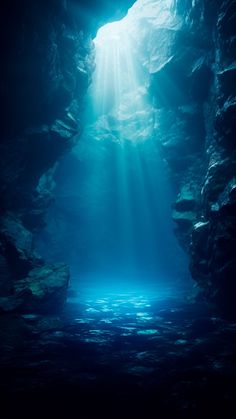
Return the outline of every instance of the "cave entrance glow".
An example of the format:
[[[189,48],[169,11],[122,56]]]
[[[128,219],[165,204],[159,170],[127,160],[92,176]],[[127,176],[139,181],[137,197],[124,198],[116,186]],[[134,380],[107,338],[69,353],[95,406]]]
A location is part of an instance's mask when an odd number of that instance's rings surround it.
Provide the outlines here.
[[[96,117],[109,114],[113,115],[117,122],[117,132],[116,139],[121,142],[128,140],[135,142],[143,141],[150,136],[150,130],[153,127],[152,110],[149,105],[147,95],[147,90],[144,84],[145,80],[145,76],[144,71],[138,57],[138,52],[135,47],[132,37],[128,32],[128,23],[126,18],[121,21],[108,24],[100,29],[94,41],[96,50],[96,68],[91,91],[94,108],[94,113]],[[128,118],[132,118],[136,126],[126,123]],[[139,124],[140,130],[135,127]]]
[[[98,32],[94,42],[95,68],[87,96],[83,124],[83,134],[73,152],[62,161],[57,171],[57,180],[56,203],[51,209],[50,218],[51,236],[57,236],[56,260],[61,260],[61,249],[64,249],[63,260],[70,264],[72,275],[72,283],[81,290],[82,284],[93,289],[101,289],[108,288],[116,294],[125,289],[132,293],[134,289],[157,286],[167,287],[172,283],[177,284],[184,277],[188,277],[187,259],[177,244],[173,229],[171,205],[175,197],[167,176],[167,167],[161,156],[157,138],[161,129],[156,110],[153,104],[153,93],[150,88],[150,74],[159,67],[169,54],[168,45],[164,41],[162,28],[166,26],[171,34],[173,26],[170,1],[155,1],[155,15],[150,2],[145,0],[138,0],[123,20],[105,25]],[[160,28],[158,41],[154,43],[151,35],[154,27]],[[45,246],[39,250],[43,255]]]
[[[141,284],[149,285],[173,282],[180,278],[186,260],[174,236],[171,215],[172,190],[167,179],[166,169],[155,140],[156,125],[155,114],[149,89],[150,74],[143,53],[145,46],[139,43],[138,35],[141,16],[152,19],[152,10],[147,10],[144,6],[144,1],[136,3],[123,20],[105,25],[98,32],[94,41],[96,65],[88,96],[84,135],[77,148],[78,157],[85,156],[85,166],[89,174],[84,184],[80,185],[87,192],[82,200],[87,210],[83,209],[83,237],[85,238],[84,257],[82,263],[84,270],[83,274],[90,282],[93,277],[97,287],[112,284],[113,289],[137,287]],[[166,2],[164,7],[162,2],[158,19],[161,25],[170,18],[170,2]]]

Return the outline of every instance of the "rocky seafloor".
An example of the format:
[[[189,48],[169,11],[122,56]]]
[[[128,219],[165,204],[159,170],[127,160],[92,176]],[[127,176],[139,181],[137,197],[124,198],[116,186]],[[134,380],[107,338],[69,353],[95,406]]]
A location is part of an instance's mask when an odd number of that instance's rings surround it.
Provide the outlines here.
[[[77,417],[86,418],[99,417],[116,418],[125,417],[195,418],[232,417],[235,398],[236,346],[236,323],[223,320],[205,305],[191,303],[182,291],[173,293],[173,288],[163,291],[131,291],[120,293],[106,292],[100,294],[90,290],[84,294],[69,298],[63,314],[59,316],[45,316],[37,314],[11,315],[6,318],[1,317],[1,381],[2,417],[50,417]]]

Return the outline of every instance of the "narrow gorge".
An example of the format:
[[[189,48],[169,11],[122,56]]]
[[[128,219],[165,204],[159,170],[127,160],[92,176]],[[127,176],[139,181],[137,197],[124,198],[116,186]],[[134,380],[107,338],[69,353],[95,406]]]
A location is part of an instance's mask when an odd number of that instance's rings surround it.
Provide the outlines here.
[[[236,172],[235,128],[236,102],[236,2],[232,0],[118,0],[112,2],[81,0],[12,0],[1,5],[0,30],[2,42],[1,84],[0,91],[2,108],[0,174],[1,180],[0,259],[0,328],[1,414],[3,418],[36,417],[127,418],[140,417],[181,418],[230,417],[235,398],[236,269]]]

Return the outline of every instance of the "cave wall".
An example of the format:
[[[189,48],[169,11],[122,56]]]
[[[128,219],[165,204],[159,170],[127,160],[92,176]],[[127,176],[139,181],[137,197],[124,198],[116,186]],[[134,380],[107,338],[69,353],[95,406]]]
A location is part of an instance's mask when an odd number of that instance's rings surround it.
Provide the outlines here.
[[[190,256],[190,270],[193,278],[199,286],[199,296],[206,297],[226,314],[235,315],[235,301],[236,297],[235,276],[236,272],[235,189],[235,53],[236,4],[231,1],[205,1],[200,0],[193,2],[176,2],[175,7],[176,15],[180,14],[184,19],[166,63],[151,76],[152,80],[151,88],[154,93],[154,101],[159,121],[161,121],[161,133],[157,136],[160,143],[163,157],[168,161],[171,180],[177,186],[178,194],[173,206],[173,219],[176,224],[176,234],[180,243]]]
[[[1,214],[0,231],[0,311],[9,311],[18,309],[31,310],[60,309],[65,299],[69,276],[69,269],[66,265],[48,264],[34,251],[34,235],[45,224],[45,213],[53,198],[54,181],[53,176],[57,161],[77,142],[82,130],[81,123],[81,114],[83,110],[83,99],[90,83],[94,65],[94,54],[91,34],[95,33],[100,23],[115,17],[122,17],[132,2],[113,2],[109,5],[105,2],[93,2],[57,0],[24,0],[20,2],[13,0],[1,3],[0,24],[0,35],[2,42],[2,54],[0,74],[1,128],[0,152],[1,156],[0,171]],[[44,304],[45,297],[48,303]]]
[[[236,47],[235,37],[236,33],[236,5],[234,1],[213,2],[210,9],[206,1],[203,17],[203,23],[207,18],[207,12],[212,19],[213,23],[212,37],[213,41],[213,54],[212,71],[214,76],[206,106],[205,117],[206,137],[205,156],[206,164],[201,185],[201,194],[199,199],[201,212],[193,229],[191,244],[191,272],[193,277],[202,287],[208,297],[220,307],[222,311],[230,315],[235,315],[236,289],[236,205],[235,198],[236,182],[235,121],[236,115],[235,111],[236,77],[235,67]]]
[[[149,74],[149,93],[153,101],[153,110],[155,117],[155,130],[154,135],[162,157],[167,162],[171,181],[177,190],[176,199],[173,205],[172,217],[176,225],[175,232],[181,246],[188,253],[190,260],[190,270],[193,278],[198,286],[199,298],[206,298],[217,306],[222,312],[235,316],[236,291],[235,278],[236,273],[235,188],[235,100],[236,6],[234,1],[188,0],[177,0],[172,2],[169,15],[168,7],[157,0],[145,0],[145,18],[142,11],[135,16],[136,22],[131,36],[135,37],[136,51],[139,55],[142,65]],[[161,15],[166,6],[167,15]],[[138,3],[135,7],[139,10]]]

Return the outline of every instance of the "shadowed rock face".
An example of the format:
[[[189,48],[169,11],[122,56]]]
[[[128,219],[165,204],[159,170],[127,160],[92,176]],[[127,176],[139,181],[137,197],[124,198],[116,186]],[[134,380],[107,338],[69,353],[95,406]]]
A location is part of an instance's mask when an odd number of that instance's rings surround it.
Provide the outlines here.
[[[64,5],[67,9],[70,16],[77,20],[77,24],[78,24],[80,28],[86,28],[90,34],[95,35],[98,28],[109,22],[122,19],[126,15],[127,11],[135,2],[135,0],[115,0],[111,1],[103,0],[65,0]]]
[[[235,146],[233,139],[235,131],[235,111],[234,107],[235,95],[235,74],[234,70],[235,52],[235,27],[231,26],[235,18],[236,9],[234,2],[225,1],[218,4],[215,17],[214,32],[213,38],[214,66],[215,75],[212,81],[210,93],[207,101],[208,111],[205,117],[205,123],[207,135],[206,140],[206,169],[203,173],[203,177],[200,202],[200,214],[203,222],[208,224],[203,229],[201,234],[205,237],[204,252],[199,247],[199,235],[195,233],[198,227],[194,225],[191,248],[191,269],[194,279],[200,282],[209,297],[225,312],[234,316],[235,312],[236,286],[235,287],[236,259],[235,247],[236,232],[235,228],[236,224],[235,199],[234,192],[236,161]]]
[[[177,189],[177,198],[173,205],[173,219],[176,224],[176,234],[181,245],[190,254],[190,270],[201,291],[225,313],[235,316],[236,287],[235,282],[236,264],[236,248],[235,187],[236,159],[234,138],[235,134],[235,56],[235,28],[234,23],[236,12],[234,2],[226,1],[211,2],[202,0],[190,5],[189,2],[174,2],[172,19],[164,21],[161,25],[153,16],[144,20],[141,15],[137,27],[141,28],[137,46],[141,52],[140,59],[149,74],[149,92],[154,99],[155,117],[157,128],[154,134],[157,142],[161,147],[163,157],[168,163],[171,177]],[[154,6],[152,1],[145,1],[146,8]]]
[[[235,94],[235,22],[236,10],[234,2],[228,1],[211,2],[202,0],[191,5],[187,2],[174,2],[173,22],[161,26],[155,25],[144,27],[139,43],[147,45],[143,58],[144,65],[151,62],[148,67],[150,75],[150,92],[153,97],[157,124],[156,139],[161,146],[162,156],[168,163],[172,180],[177,187],[177,198],[173,205],[173,219],[176,224],[176,234],[181,245],[190,254],[190,270],[200,289],[207,298],[215,303],[224,312],[235,316],[236,287],[235,282],[236,265],[235,240],[235,172]],[[159,52],[154,46],[160,36],[166,47],[164,53],[162,41]],[[151,42],[146,42],[151,31]]]
[[[13,300],[16,292],[15,280],[24,282],[26,287],[38,280],[37,272],[47,278],[47,272],[53,272],[53,279],[60,281],[60,267],[49,266],[33,251],[33,233],[44,226],[45,211],[52,200],[54,165],[61,156],[72,147],[81,131],[80,117],[83,109],[83,99],[89,85],[94,66],[93,47],[90,34],[96,32],[101,18],[104,22],[116,15],[121,17],[132,2],[119,2],[119,11],[116,2],[87,2],[44,0],[24,0],[20,2],[13,0],[1,4],[0,35],[3,42],[0,74],[1,82],[0,90],[1,110],[1,140],[0,149],[1,159],[0,168],[1,216],[2,220],[0,234],[0,294]],[[65,283],[57,289],[59,306],[65,298]],[[27,307],[37,308],[35,297],[30,304],[30,293],[28,293]],[[6,299],[1,310],[15,308],[17,304],[6,304]],[[45,303],[49,311],[51,293],[49,297],[45,294]],[[68,283],[68,272],[65,276]]]

